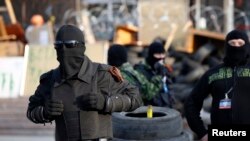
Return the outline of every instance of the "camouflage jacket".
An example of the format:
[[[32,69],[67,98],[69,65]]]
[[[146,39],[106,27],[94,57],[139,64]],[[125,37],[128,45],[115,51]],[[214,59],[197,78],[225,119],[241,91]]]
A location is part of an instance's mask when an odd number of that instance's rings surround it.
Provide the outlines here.
[[[141,73],[134,69],[132,65],[128,63],[124,63],[120,68],[123,78],[129,81],[130,83],[139,87],[141,95],[142,95],[143,100],[151,100],[162,88],[162,77],[158,75],[153,76],[151,80],[149,80]]]
[[[144,100],[143,98],[144,105],[150,105],[164,107],[168,107],[172,108],[175,102],[174,97],[172,96],[168,86],[171,83],[170,78],[170,77],[166,75],[166,76],[159,75],[152,69],[150,65],[145,62],[147,61],[143,61],[138,64],[137,63],[134,67],[134,69],[140,73],[142,77],[138,77],[142,83],[143,85],[142,91]]]

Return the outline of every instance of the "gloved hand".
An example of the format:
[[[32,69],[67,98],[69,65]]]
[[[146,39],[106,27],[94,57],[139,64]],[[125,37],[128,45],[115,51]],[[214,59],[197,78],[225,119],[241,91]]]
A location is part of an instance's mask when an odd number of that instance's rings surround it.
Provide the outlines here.
[[[163,61],[159,61],[154,64],[154,68],[156,72],[156,74],[163,76],[169,75],[168,74],[168,70],[167,69],[162,62]]]
[[[44,113],[44,117],[47,119],[49,119],[53,117],[54,116],[58,116],[62,114],[64,108],[62,107],[64,107],[62,101],[60,100],[48,100],[45,104]]]
[[[88,93],[90,94],[80,96],[77,101],[78,101],[80,108],[81,108],[85,110],[103,110],[104,108],[105,103],[105,99],[104,95],[95,93]]]

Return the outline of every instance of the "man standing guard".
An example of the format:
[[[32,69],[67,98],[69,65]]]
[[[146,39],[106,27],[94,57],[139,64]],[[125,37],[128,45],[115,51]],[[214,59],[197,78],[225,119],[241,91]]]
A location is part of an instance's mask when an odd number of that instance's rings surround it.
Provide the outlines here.
[[[112,135],[111,112],[131,111],[134,110],[142,104],[138,89],[122,78],[118,69],[104,64],[93,63],[88,57],[84,55],[85,47],[84,36],[81,30],[72,25],[64,25],[59,30],[56,36],[55,48],[57,53],[57,59],[60,63],[59,67],[40,76],[40,83],[35,92],[36,93],[29,98],[29,103],[27,112],[27,116],[33,123],[46,123],[55,120],[56,126],[56,141],[80,141],[84,140],[97,141],[103,139],[111,139]]]

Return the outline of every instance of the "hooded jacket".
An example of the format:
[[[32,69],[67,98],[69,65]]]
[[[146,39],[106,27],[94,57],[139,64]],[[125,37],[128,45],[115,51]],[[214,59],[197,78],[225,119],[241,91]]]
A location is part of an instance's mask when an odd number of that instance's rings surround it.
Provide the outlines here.
[[[236,39],[240,38],[245,41],[244,49],[246,49],[246,52],[239,51],[238,54],[242,53],[240,58],[237,59],[241,61],[227,61],[226,62],[224,58],[224,63],[213,68],[212,68],[203,75],[194,88],[191,93],[185,104],[185,113],[188,123],[190,127],[198,136],[200,138],[207,134],[207,129],[206,129],[200,116],[200,113],[204,100],[210,93],[212,97],[211,120],[211,124],[220,125],[245,124],[250,124],[250,108],[249,104],[250,96],[250,62],[248,58],[249,54],[248,50],[250,47],[250,45],[247,38],[243,38],[239,36],[235,37],[231,37],[232,35],[235,36],[235,34],[239,35],[239,31],[234,30],[227,35],[225,46],[226,48],[226,59],[233,59],[232,54],[230,51],[231,46],[228,46],[227,42],[232,39]],[[228,93],[228,96],[231,101],[231,108],[227,109],[220,109],[219,106],[221,100],[225,99],[225,93]],[[240,32],[241,36],[244,33]]]

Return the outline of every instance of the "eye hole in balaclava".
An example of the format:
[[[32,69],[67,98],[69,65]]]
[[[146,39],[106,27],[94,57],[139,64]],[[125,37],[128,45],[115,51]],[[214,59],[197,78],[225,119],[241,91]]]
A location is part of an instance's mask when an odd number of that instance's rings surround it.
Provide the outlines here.
[[[225,64],[229,66],[233,66],[244,65],[246,63],[249,56],[249,53],[250,45],[248,37],[246,33],[242,31],[238,30],[234,30],[230,32],[229,32],[226,37],[225,42],[225,55],[224,60],[223,60]],[[244,45],[240,47],[236,47],[229,44],[228,42],[234,39],[241,39],[245,41],[245,43]]]
[[[113,66],[120,67],[123,63],[127,62],[127,51],[125,47],[121,45],[115,44],[111,46],[110,47],[108,51],[108,64]]]
[[[147,62],[151,67],[153,70],[154,68],[155,63],[161,60],[163,60],[163,58],[156,58],[155,59],[154,54],[160,53],[158,54],[162,53],[165,53],[165,50],[163,44],[162,44],[158,42],[154,42],[150,44],[148,50],[148,55],[146,59]]]
[[[83,32],[78,28],[72,25],[65,25],[61,27],[57,33],[56,38],[55,44],[55,48],[57,53],[57,60],[59,61],[60,65],[59,67],[62,74],[63,78],[67,79],[78,73],[84,60],[85,45]]]

